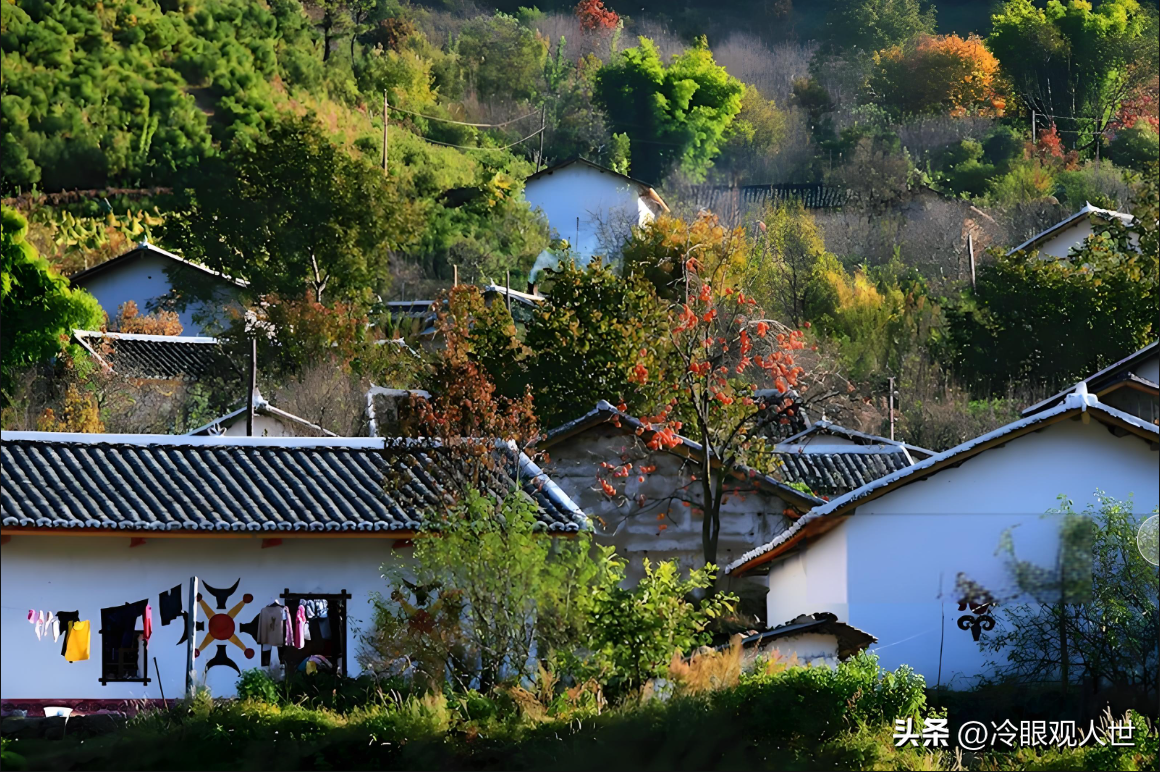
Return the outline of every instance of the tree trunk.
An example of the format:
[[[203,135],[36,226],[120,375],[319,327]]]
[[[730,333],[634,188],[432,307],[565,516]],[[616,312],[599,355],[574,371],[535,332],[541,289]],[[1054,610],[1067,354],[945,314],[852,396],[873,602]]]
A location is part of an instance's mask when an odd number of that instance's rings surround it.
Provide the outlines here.
[[[322,21],[322,27],[324,39],[323,60],[324,64],[328,59],[330,54],[331,42],[331,33],[334,21],[333,20],[332,12],[328,10],[324,14]]]

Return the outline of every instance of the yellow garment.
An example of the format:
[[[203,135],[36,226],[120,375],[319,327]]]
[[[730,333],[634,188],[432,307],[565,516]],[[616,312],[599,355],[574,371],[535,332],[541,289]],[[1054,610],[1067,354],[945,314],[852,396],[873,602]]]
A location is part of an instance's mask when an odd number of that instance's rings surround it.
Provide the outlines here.
[[[88,660],[90,656],[90,624],[89,620],[69,622],[68,631],[68,637],[65,652],[65,659],[70,662]]]
[[[318,668],[316,663],[312,661],[307,661],[305,665],[305,671],[307,674],[312,675],[316,673]]]

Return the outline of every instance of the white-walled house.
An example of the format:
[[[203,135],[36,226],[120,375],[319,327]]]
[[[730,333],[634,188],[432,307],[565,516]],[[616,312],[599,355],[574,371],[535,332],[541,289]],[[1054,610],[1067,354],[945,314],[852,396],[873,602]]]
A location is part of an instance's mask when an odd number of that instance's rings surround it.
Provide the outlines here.
[[[533,209],[539,209],[547,220],[553,238],[566,240],[579,266],[587,265],[594,256],[614,258],[633,227],[643,225],[669,208],[649,184],[583,159],[572,159],[537,172],[526,179],[524,190],[525,199]],[[556,265],[557,257],[546,250],[537,260],[532,270],[533,280],[539,271]]]
[[[1160,470],[1157,425],[1103,404],[1082,385],[1055,405],[866,485],[798,518],[786,531],[725,567],[731,576],[768,572],[768,619],[790,619],[799,614],[825,611],[878,637],[877,652],[884,667],[912,666],[931,683],[965,689],[989,671],[972,628],[979,621],[969,604],[990,596],[1000,604],[1019,601],[1003,555],[996,552],[1006,532],[1012,535],[1017,556],[1048,566],[1056,562],[1058,519],[1044,514],[1059,507],[1061,494],[1072,500],[1077,513],[1096,500],[1097,491],[1121,500],[1131,499],[1133,510],[1142,520],[1160,505]]]
[[[238,670],[259,667],[268,656],[271,665],[293,667],[309,653],[326,655],[341,673],[358,675],[359,634],[372,623],[371,593],[388,591],[380,566],[409,556],[407,548],[427,513],[443,506],[444,481],[455,478],[454,460],[417,443],[401,444],[379,438],[176,437],[159,435],[83,435],[6,431],[0,437],[0,532],[3,544],[0,572],[4,601],[0,627],[0,695],[5,711],[58,705],[86,711],[124,707],[128,701],[181,697],[185,684],[184,618],[163,615],[190,611],[190,578],[199,579],[196,673],[216,697],[234,695]],[[588,527],[584,514],[525,455],[510,454],[506,477],[489,494],[529,496],[545,535],[570,535]],[[278,600],[291,607],[306,599],[327,600],[330,623],[310,622],[311,638],[304,649],[272,647],[267,655],[256,636],[258,612]],[[89,659],[69,663],[51,632],[38,638],[27,612],[75,612],[74,618],[91,624]],[[141,645],[142,617],[102,633],[105,614],[142,601],[152,605],[152,636]]]
[[[69,276],[70,283],[87,291],[94,296],[111,321],[117,317],[121,306],[128,301],[134,301],[141,313],[150,313],[172,301],[176,288],[187,292],[191,283],[200,283],[204,299],[190,300],[178,314],[186,336],[201,336],[205,331],[216,332],[229,323],[228,309],[238,303],[239,291],[246,284],[186,260],[144,240],[127,253]]]
[[[1082,247],[1083,243],[1094,234],[1096,226],[1102,221],[1117,219],[1126,224],[1131,224],[1134,219],[1131,214],[1100,208],[1086,202],[1083,207],[1074,214],[1042,231],[1010,250],[1008,254],[1020,251],[1037,251],[1041,257],[1066,258],[1075,250]],[[1138,238],[1134,233],[1132,239],[1135,244]]]

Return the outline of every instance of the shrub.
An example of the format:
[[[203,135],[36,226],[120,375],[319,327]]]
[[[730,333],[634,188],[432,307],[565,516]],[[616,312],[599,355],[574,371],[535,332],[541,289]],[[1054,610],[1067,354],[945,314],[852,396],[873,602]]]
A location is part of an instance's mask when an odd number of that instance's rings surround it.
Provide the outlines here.
[[[273,704],[278,702],[278,686],[268,671],[255,668],[243,671],[236,684],[236,691],[239,699],[245,700],[250,699]]]

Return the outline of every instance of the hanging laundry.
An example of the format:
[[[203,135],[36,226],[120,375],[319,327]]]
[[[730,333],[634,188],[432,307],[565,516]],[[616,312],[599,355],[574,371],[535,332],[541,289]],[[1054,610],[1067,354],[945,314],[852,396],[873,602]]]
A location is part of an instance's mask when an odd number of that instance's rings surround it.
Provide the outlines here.
[[[305,647],[305,643],[309,638],[307,625],[305,608],[299,604],[295,614],[295,621],[293,629],[293,644],[296,648],[301,649]]]
[[[42,641],[45,630],[46,617],[44,611],[39,611],[35,623],[35,633],[38,639]]]
[[[158,608],[162,625],[166,626],[179,616],[183,616],[181,590],[180,584],[159,595],[159,606]]]
[[[53,612],[48,612],[46,616],[45,631],[45,636],[52,634],[54,643],[59,640],[59,622]]]
[[[257,629],[253,637],[259,644],[277,646],[287,645],[285,624],[286,608],[280,604],[274,603],[265,607],[259,611]]]
[[[90,655],[90,624],[88,620],[70,622],[66,639],[65,659],[69,662],[74,662],[88,660]]]
[[[112,672],[123,678],[134,678],[141,677],[137,664],[139,654],[138,645],[137,620],[143,616],[148,603],[148,599],[101,610],[101,636],[102,660],[107,672]]]
[[[56,611],[55,616],[58,621],[64,639],[61,648],[61,655],[66,656],[69,635],[70,623],[79,621],[79,611]]]
[[[145,607],[143,614],[143,638],[146,642],[150,639],[152,632],[152,607],[148,603]]]

